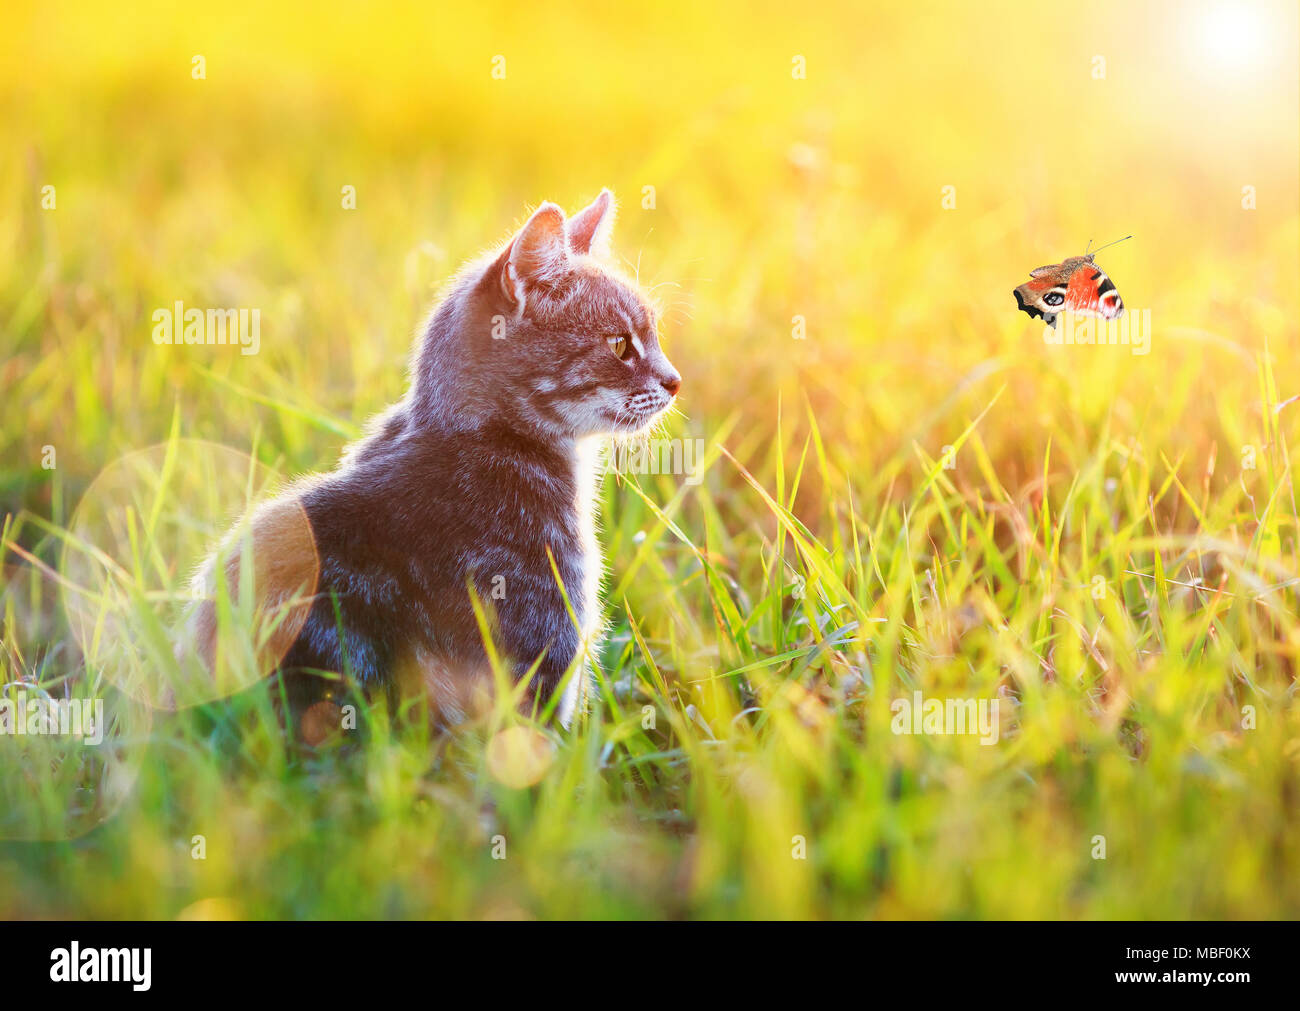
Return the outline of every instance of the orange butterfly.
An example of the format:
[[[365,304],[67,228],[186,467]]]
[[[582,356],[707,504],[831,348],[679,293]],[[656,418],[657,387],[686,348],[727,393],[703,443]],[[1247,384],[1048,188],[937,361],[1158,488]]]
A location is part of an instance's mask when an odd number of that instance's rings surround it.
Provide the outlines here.
[[[1048,325],[1055,326],[1058,313],[1068,311],[1080,315],[1089,315],[1111,320],[1123,315],[1124,305],[1113,281],[1094,261],[1097,252],[1133,237],[1130,235],[1109,244],[1094,252],[1069,258],[1058,264],[1041,266],[1030,272],[1031,281],[1014,288],[1014,292],[1019,308],[1031,317],[1041,317]]]

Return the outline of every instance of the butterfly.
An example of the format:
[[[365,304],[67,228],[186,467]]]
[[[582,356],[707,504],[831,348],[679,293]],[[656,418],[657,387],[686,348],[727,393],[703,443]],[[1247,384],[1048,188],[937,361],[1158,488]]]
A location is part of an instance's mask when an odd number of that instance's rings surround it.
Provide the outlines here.
[[[1041,266],[1030,272],[1030,281],[1015,288],[1014,293],[1019,309],[1031,317],[1040,317],[1049,325],[1055,327],[1057,314],[1067,311],[1080,315],[1088,315],[1110,320],[1123,315],[1124,305],[1113,281],[1094,261],[1097,252],[1133,237],[1130,235],[1080,256],[1071,257],[1058,264]]]

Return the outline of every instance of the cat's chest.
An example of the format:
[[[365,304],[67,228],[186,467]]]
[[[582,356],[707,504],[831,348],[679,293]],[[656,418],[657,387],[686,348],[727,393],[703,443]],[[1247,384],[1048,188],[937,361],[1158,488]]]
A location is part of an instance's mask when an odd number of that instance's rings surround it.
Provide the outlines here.
[[[513,568],[528,574],[527,582],[537,593],[528,606],[546,610],[571,607],[585,634],[597,627],[601,614],[600,591],[604,575],[604,558],[599,538],[598,489],[601,461],[600,444],[595,440],[582,441],[560,461],[551,461],[549,466],[524,466],[511,484],[499,484],[483,491],[488,500],[506,504],[493,515],[484,509],[489,517],[478,533],[487,543],[465,553],[468,565],[479,570],[505,571]],[[556,593],[555,576],[559,577],[567,603],[562,603]]]
[[[584,631],[592,635],[599,624],[601,615],[600,588],[604,575],[604,560],[598,534],[597,511],[601,445],[597,440],[591,439],[579,444],[577,458],[578,565],[583,606],[582,610]]]

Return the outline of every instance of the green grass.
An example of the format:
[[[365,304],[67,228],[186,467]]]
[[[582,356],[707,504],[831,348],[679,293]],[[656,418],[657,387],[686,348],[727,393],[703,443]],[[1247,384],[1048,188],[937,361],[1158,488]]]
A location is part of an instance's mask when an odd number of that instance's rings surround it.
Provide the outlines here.
[[[953,8],[943,30],[903,14],[879,15],[866,43],[820,12],[799,21],[684,5],[602,26],[581,17],[403,10],[357,23],[259,10],[182,22],[160,8],[147,31],[82,11],[54,36],[20,18],[2,48],[0,281],[3,562],[0,684],[102,697],[119,717],[115,750],[95,755],[0,737],[0,917],[1294,917],[1300,913],[1297,483],[1289,455],[1299,432],[1294,88],[1203,81],[1124,7],[1107,87],[1088,90],[1087,53],[1006,51],[1007,18]],[[285,476],[328,468],[368,415],[400,396],[409,340],[443,279],[545,197],[574,208],[607,183],[623,200],[614,246],[664,305],[664,345],[686,380],[668,435],[705,439],[709,465],[698,487],[672,476],[607,477],[601,499],[609,626],[591,707],[568,733],[498,711],[446,739],[365,707],[357,730],[315,750],[286,741],[265,685],[174,713],[132,704],[82,659],[60,600],[66,535],[96,476],[132,450],[180,439],[222,444]],[[1009,295],[1031,268],[1131,231],[1138,237],[1102,256],[1129,307],[1153,307],[1153,350],[1047,347]],[[149,313],[178,301],[263,308],[261,354],[154,347]],[[890,701],[912,694],[1001,700],[1000,740],[891,733]],[[1070,111],[1080,136],[1114,137],[1082,158],[1023,129],[1025,94]],[[220,529],[219,508],[196,492],[139,511],[152,524]],[[128,585],[141,595],[194,560],[144,551]],[[1160,98],[1164,79],[1182,86],[1187,110],[1223,101],[1217,133]],[[810,54],[807,88],[791,87],[789,49]],[[41,843],[12,838],[34,822],[64,829]],[[1240,209],[1242,173],[1260,186],[1259,211]],[[495,52],[511,56],[507,83],[486,75]],[[190,80],[190,53],[208,53],[209,80]],[[523,741],[533,761],[501,761],[508,742]],[[341,185],[358,186],[357,211],[339,208]],[[957,210],[941,210],[940,186],[958,186]],[[57,210],[38,204],[45,183],[58,184]],[[999,65],[970,74],[970,51]]]
[[[1274,604],[1282,577],[1262,526],[1249,542],[1224,536],[1251,516],[1248,500],[1199,499],[1158,466],[1100,447],[1038,501],[1016,500],[996,483],[962,489],[963,477],[926,460],[919,489],[863,516],[849,503],[885,500],[885,489],[868,485],[849,497],[810,420],[803,440],[777,439],[757,469],[776,476],[770,489],[723,455],[696,490],[664,480],[606,491],[605,537],[615,569],[598,697],[572,733],[544,730],[554,757],[538,785],[511,790],[488,771],[486,742],[511,718],[505,713],[438,743],[422,727],[394,729],[384,713],[362,712],[360,731],[318,751],[286,743],[264,688],[178,713],[159,712],[129,745],[140,776],[114,817],[76,841],[4,846],[7,915],[172,916],[198,902],[243,916],[1000,916],[1283,916],[1293,914],[1295,731],[1290,668],[1299,637],[1294,612]],[[888,700],[919,688],[932,695],[1002,698],[1002,740],[893,735]],[[791,507],[814,481],[829,504],[800,520]],[[958,448],[977,474],[987,456],[976,426]],[[1255,498],[1294,523],[1289,488]],[[31,634],[15,619],[12,587],[5,643]],[[1241,706],[1257,707],[1256,730],[1242,730]],[[206,860],[191,859],[192,836],[206,837]],[[1096,834],[1106,836],[1106,861],[1091,858]],[[796,835],[807,839],[807,859],[792,858]],[[496,836],[505,838],[505,860],[492,858]]]

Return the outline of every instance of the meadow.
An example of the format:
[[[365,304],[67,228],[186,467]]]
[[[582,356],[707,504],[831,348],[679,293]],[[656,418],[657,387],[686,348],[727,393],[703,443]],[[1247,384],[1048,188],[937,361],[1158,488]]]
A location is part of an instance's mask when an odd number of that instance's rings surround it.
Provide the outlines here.
[[[123,768],[86,768],[0,735],[0,916],[115,918],[1293,918],[1300,913],[1299,505],[1289,451],[1300,436],[1300,151],[1295,7],[1104,2],[1077,32],[1042,30],[1030,4],[924,4],[889,10],[668,2],[638,7],[235,4],[199,11],[143,3],[129,13],[62,3],[8,13],[0,47],[0,683],[8,694],[100,696],[125,707],[115,729]],[[576,210],[608,185],[620,200],[614,251],[662,306],[662,341],[685,383],[664,437],[703,442],[701,475],[606,474],[601,494],[608,626],[595,693],[571,731],[504,708],[446,738],[366,709],[356,730],[310,748],[285,737],[265,684],[172,711],[130,703],[84,655],[64,604],[71,574],[61,560],[79,503],[96,510],[95,477],[146,446],[222,447],[278,476],[328,469],[370,416],[403,394],[410,341],[456,266],[506,236],[544,198]],[[1011,296],[1030,270],[1132,233],[1099,256],[1131,311],[1151,318],[1149,348],[1049,344]],[[179,303],[261,309],[259,349],[155,344],[152,313]],[[894,700],[997,699],[997,737],[896,733]],[[180,520],[221,524],[198,492],[161,503]]]

